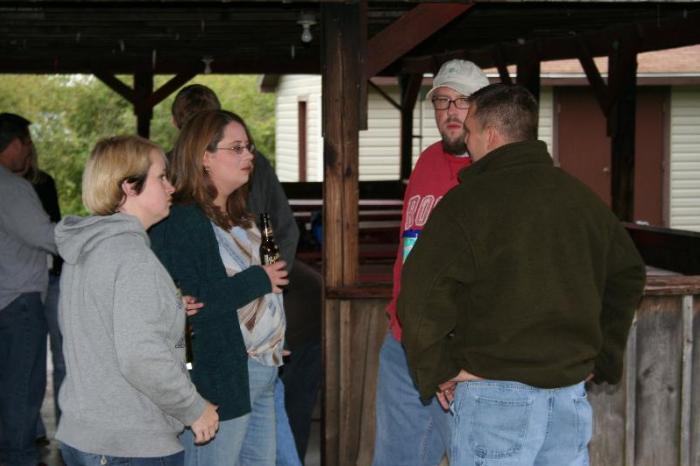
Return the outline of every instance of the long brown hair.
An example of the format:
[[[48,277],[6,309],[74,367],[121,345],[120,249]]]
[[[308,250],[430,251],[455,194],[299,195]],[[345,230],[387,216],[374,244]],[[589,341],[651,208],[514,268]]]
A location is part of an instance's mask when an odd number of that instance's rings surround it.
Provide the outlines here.
[[[247,210],[246,204],[248,189],[247,183],[229,195],[225,212],[214,204],[218,191],[203,166],[203,158],[205,151],[214,152],[224,136],[224,129],[231,122],[239,123],[244,129],[250,143],[253,143],[250,133],[243,119],[234,113],[223,110],[207,110],[198,113],[186,121],[179,135],[174,148],[170,168],[170,177],[175,190],[173,198],[176,203],[183,204],[195,202],[214,223],[227,230],[236,225],[246,228],[251,227],[253,217]]]

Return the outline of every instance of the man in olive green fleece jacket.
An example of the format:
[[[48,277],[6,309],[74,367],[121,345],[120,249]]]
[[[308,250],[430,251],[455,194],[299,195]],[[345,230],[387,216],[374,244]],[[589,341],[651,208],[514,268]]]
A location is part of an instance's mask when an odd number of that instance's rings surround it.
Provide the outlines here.
[[[404,331],[403,344],[422,399],[436,394],[445,408],[450,403],[454,414],[455,440],[450,453],[451,465],[483,464],[486,459],[508,459],[507,464],[570,465],[585,464],[592,420],[582,381],[617,383],[621,377],[622,359],[629,328],[644,286],[645,267],[628,234],[610,210],[583,184],[554,166],[543,142],[537,140],[537,102],[524,87],[494,84],[472,94],[465,126],[467,147],[476,163],[460,173],[460,184],[447,194],[434,211],[404,266],[398,312]]]

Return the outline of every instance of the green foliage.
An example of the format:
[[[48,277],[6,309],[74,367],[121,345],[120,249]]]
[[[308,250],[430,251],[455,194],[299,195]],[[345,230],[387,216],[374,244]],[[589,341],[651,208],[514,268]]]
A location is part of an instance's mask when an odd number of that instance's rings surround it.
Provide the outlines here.
[[[136,118],[130,104],[94,77],[82,75],[1,75],[0,80],[0,111],[20,114],[33,122],[31,129],[39,157],[39,167],[53,176],[56,181],[63,214],[86,214],[81,199],[81,178],[85,161],[95,143],[101,138],[118,134],[133,134],[136,130]],[[274,94],[258,93],[257,76],[247,75],[230,76],[218,75],[207,75],[196,78],[189,83],[199,83],[210,87],[218,94],[224,108],[240,114],[247,121],[257,146],[274,162]],[[151,139],[168,151],[172,146],[177,134],[171,122],[170,110],[174,94],[154,108],[151,124]],[[155,80],[155,88],[166,82],[171,76],[158,76]],[[122,75],[120,80],[132,87],[132,78]]]
[[[249,127],[256,145],[262,153],[266,155],[270,161],[274,163],[275,115],[275,95],[270,93],[262,93],[258,92],[257,75],[199,75],[186,84],[202,84],[212,89],[218,96],[224,109],[232,111],[240,115]],[[177,133],[172,125],[170,110],[176,93],[167,98],[154,109],[154,117],[151,128],[151,135],[153,140],[164,147],[169,148],[174,144]],[[165,77],[158,77],[155,81],[156,89],[168,80],[170,76]]]

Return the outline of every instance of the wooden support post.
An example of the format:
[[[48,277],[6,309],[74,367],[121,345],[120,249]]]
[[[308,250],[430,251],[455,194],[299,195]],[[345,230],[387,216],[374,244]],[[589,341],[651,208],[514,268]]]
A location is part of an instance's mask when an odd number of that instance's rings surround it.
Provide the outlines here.
[[[493,59],[496,64],[501,82],[508,85],[512,84],[512,80],[505,61],[502,46],[499,44],[493,48]]]
[[[149,72],[135,73],[134,78],[134,85],[133,89],[120,80],[114,75],[102,69],[93,70],[93,74],[101,81],[133,105],[137,120],[137,133],[143,137],[149,138],[150,132],[150,121],[152,117],[152,109],[180,87],[201,72],[202,64],[197,64],[176,75],[154,92],[153,73]]]
[[[137,133],[144,138],[149,138],[150,134],[150,124],[153,114],[150,102],[153,92],[153,72],[139,72],[134,74],[134,109],[137,119]]]
[[[364,79],[357,45],[360,38],[361,7],[357,4],[323,3],[321,7],[322,17],[322,114],[324,145],[323,223],[324,227],[323,268],[325,288],[354,284],[357,278],[358,260],[358,207],[359,199],[358,174],[360,111],[360,81]],[[351,463],[350,457],[357,454],[349,439],[359,436],[354,430],[359,429],[358,413],[349,412],[348,392],[354,386],[350,372],[350,350],[346,325],[349,302],[336,300],[324,299],[323,328],[323,348],[325,373],[324,390],[323,460],[325,464],[343,466]]]
[[[637,66],[636,53],[632,39],[616,41],[614,48],[609,57],[609,80],[608,85],[611,104],[608,116],[608,133],[611,138],[611,206],[614,213],[623,221],[633,221],[634,209],[635,146],[636,112],[636,74]]]
[[[522,46],[519,51],[517,67],[517,84],[524,86],[531,92],[537,101],[539,101],[540,91],[540,59],[535,44],[531,43]]]
[[[412,169],[413,141],[413,112],[422,81],[422,74],[412,74],[410,75],[399,75],[399,81],[401,92],[401,134],[400,145],[401,149],[400,158],[400,176],[401,180],[408,180]]]
[[[692,411],[693,385],[693,350],[694,340],[693,336],[694,326],[694,314],[693,303],[694,299],[693,295],[685,295],[682,300],[683,334],[682,343],[683,347],[682,352],[681,404],[680,449],[680,466],[690,466],[692,463],[691,454],[692,422],[691,415]]]

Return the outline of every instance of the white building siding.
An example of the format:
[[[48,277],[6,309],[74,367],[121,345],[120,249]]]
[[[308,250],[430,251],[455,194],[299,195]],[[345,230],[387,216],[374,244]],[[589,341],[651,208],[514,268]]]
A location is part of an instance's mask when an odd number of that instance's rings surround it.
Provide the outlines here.
[[[298,100],[307,101],[307,181],[319,181],[323,180],[323,144],[321,122],[321,77],[314,75],[285,75],[280,78],[277,90],[276,117],[276,171],[281,181],[298,181]],[[360,132],[359,147],[359,178],[364,181],[375,180],[395,180],[399,178],[400,162],[400,112],[377,92],[370,88],[368,95],[368,129]],[[435,122],[432,104],[424,98],[429,88],[425,86],[419,94],[414,113],[413,166],[422,151],[441,138]],[[543,88],[541,92],[540,127],[540,138],[547,142],[551,154],[552,132],[552,88]],[[387,86],[382,89],[395,101],[399,100],[399,86]]]
[[[671,228],[700,231],[700,88],[696,87],[689,88],[673,88],[671,94],[670,181],[670,224]]]
[[[553,133],[553,92],[551,87],[542,87],[540,91],[539,113],[538,132],[538,138],[546,143],[550,155],[553,155],[552,149]]]
[[[297,181],[299,169],[298,162],[298,101],[307,101],[307,181],[319,181],[318,172],[316,165],[322,157],[322,143],[318,143],[320,136],[320,105],[321,77],[316,75],[285,75],[280,78],[277,89],[276,110],[276,173],[281,181]]]
[[[359,133],[359,179],[363,181],[385,180],[398,179],[399,175],[400,153],[400,112],[381,95],[373,89],[368,88],[368,129]],[[382,88],[395,101],[400,101],[398,86]]]

